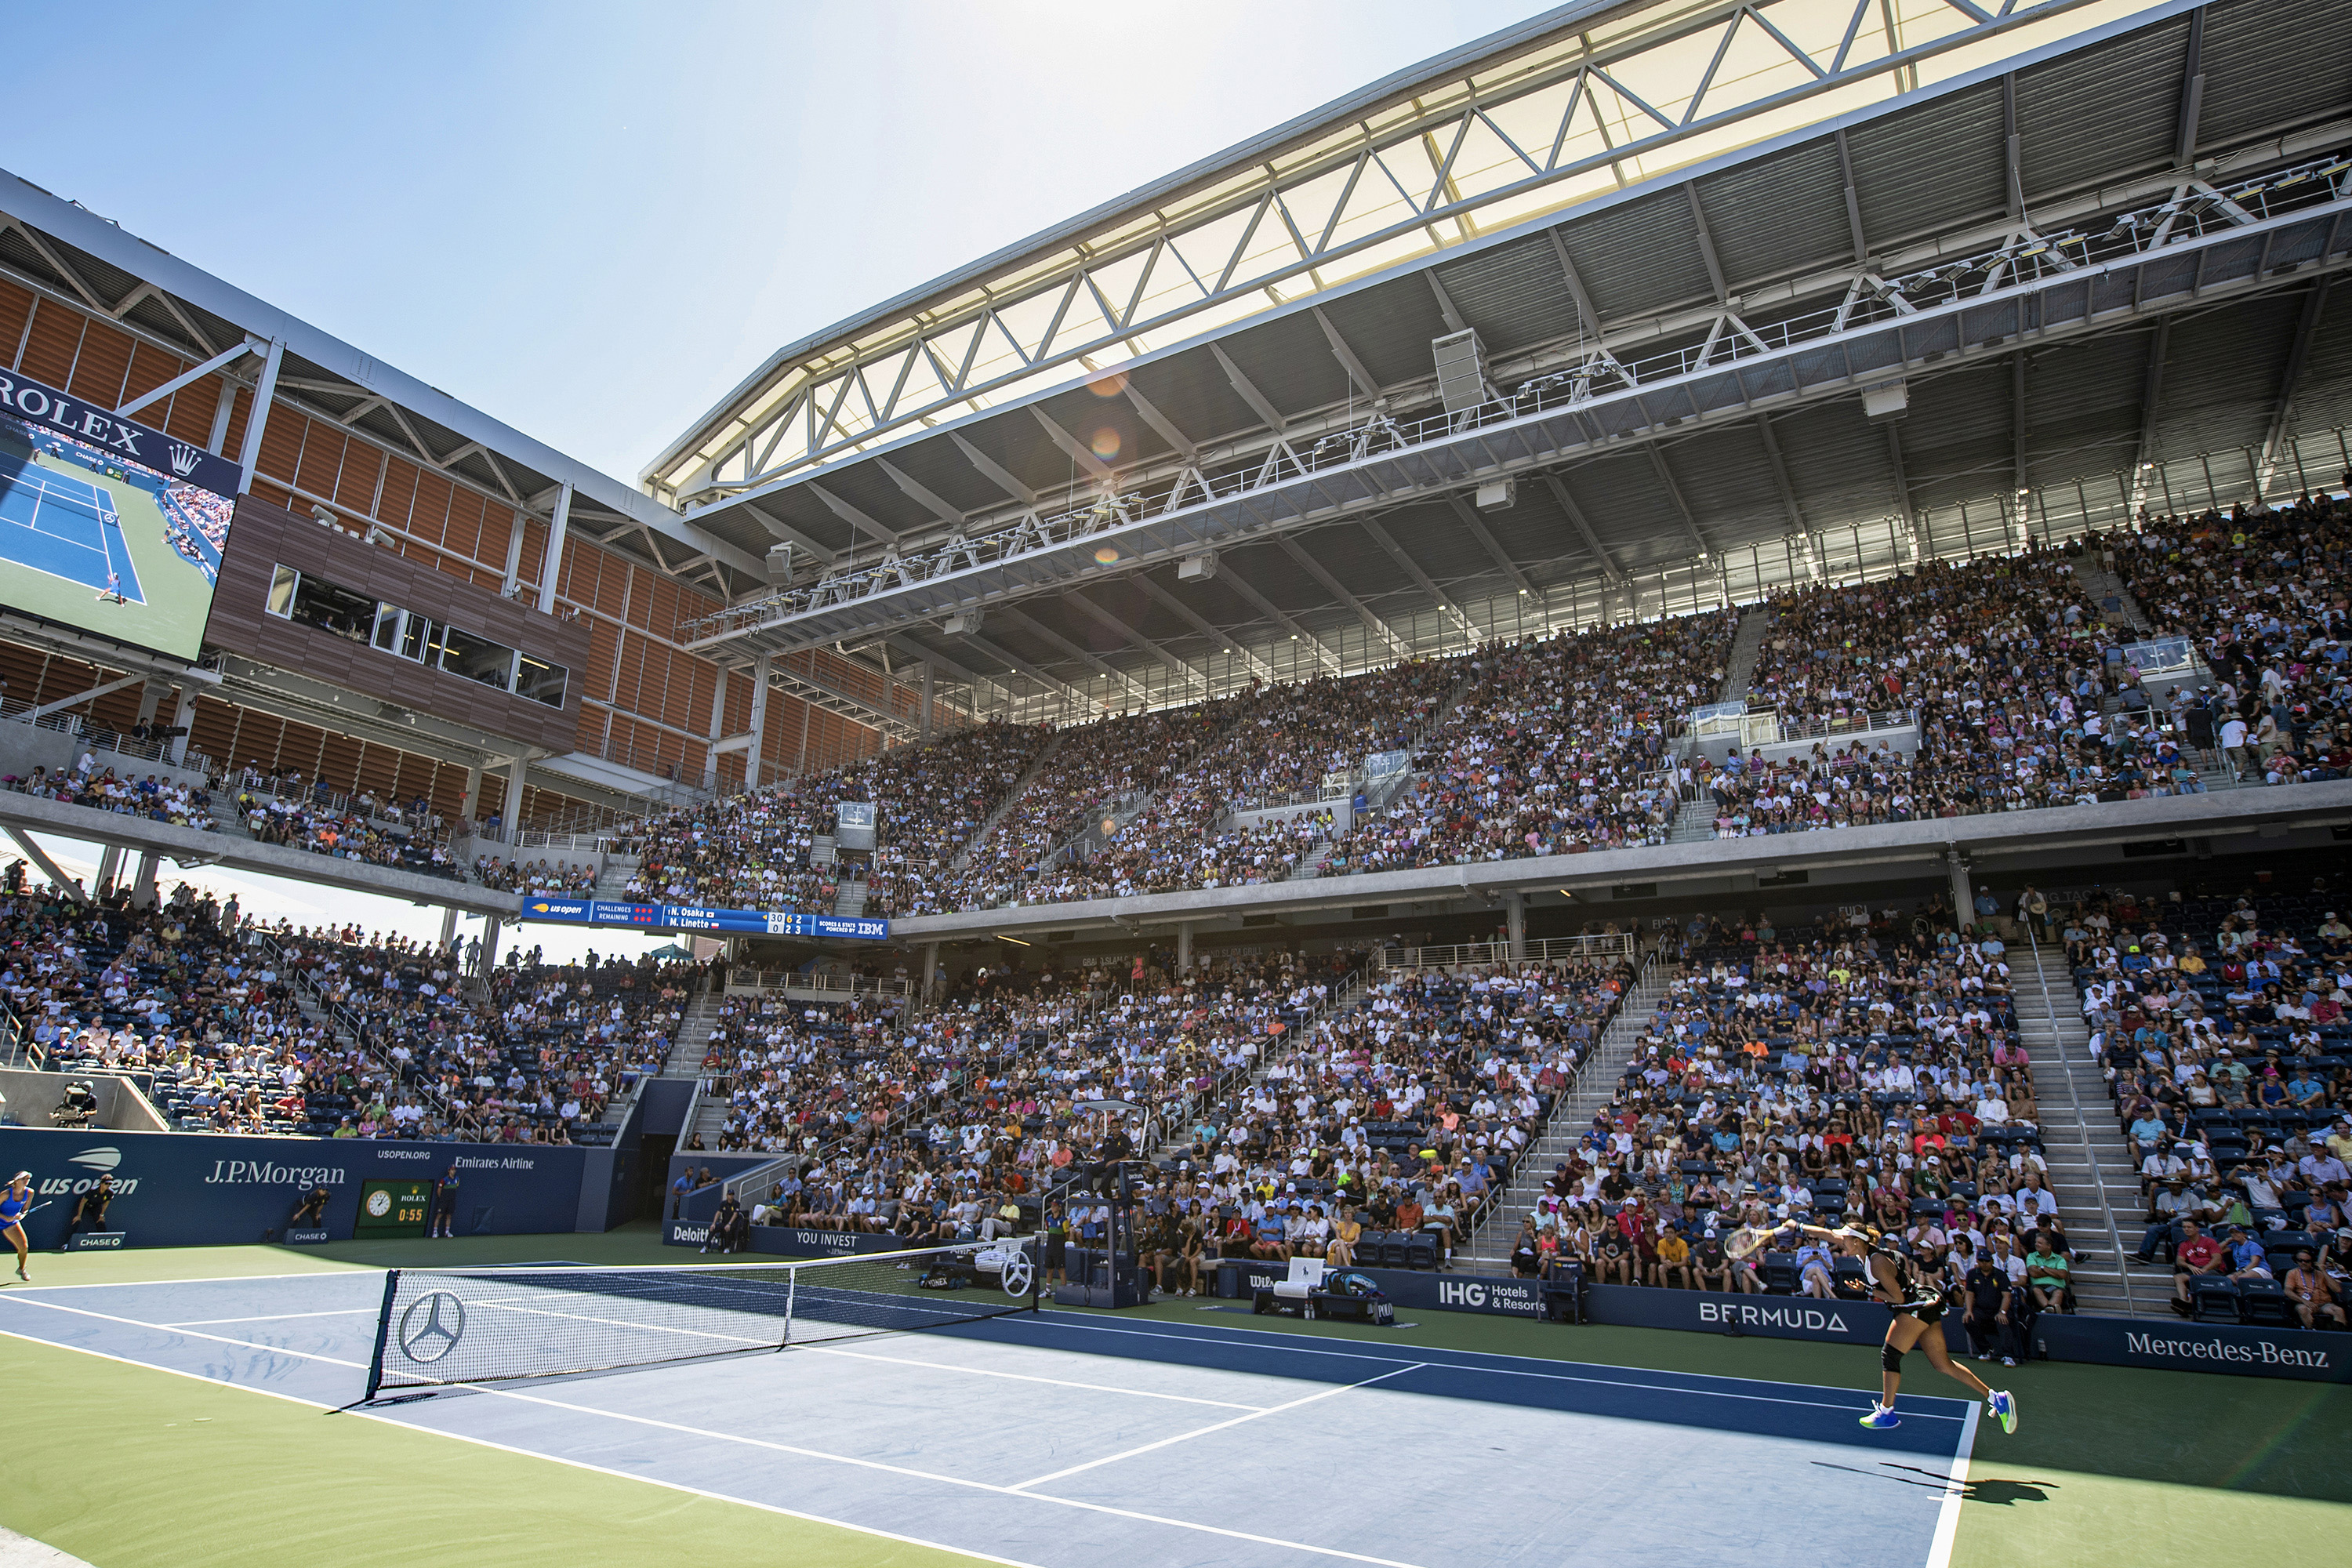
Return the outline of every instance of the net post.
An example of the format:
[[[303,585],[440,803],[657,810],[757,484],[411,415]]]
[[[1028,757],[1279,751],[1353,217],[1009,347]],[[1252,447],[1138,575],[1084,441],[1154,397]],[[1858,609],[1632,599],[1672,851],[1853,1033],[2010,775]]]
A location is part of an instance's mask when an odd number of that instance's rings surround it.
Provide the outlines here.
[[[1033,1243],[1035,1247],[1035,1254],[1032,1259],[1028,1308],[1033,1313],[1041,1310],[1045,1249],[1043,1231],[1023,1242],[1023,1249],[1025,1254]]]
[[[787,1286],[783,1336],[778,1349],[788,1348],[791,1344],[796,1301],[796,1289],[800,1268],[793,1268],[787,1271]]]
[[[362,1403],[373,1402],[381,1389],[384,1353],[392,1324],[392,1314],[401,1272],[398,1268],[387,1269],[383,1296],[379,1316],[379,1322],[369,1366],[365,1395]]]

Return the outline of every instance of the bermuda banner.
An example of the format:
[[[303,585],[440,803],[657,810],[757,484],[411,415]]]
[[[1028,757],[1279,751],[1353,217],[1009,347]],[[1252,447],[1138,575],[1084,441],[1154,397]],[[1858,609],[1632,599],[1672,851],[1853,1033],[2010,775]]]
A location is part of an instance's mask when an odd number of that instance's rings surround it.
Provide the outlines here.
[[[1887,1308],[1875,1302],[1804,1297],[1703,1291],[1598,1284],[1589,1288],[1586,1304],[1587,1321],[1597,1324],[1696,1331],[1735,1336],[1750,1335],[1874,1346],[1884,1341],[1892,1315]],[[1942,1322],[1948,1347],[1965,1352],[1965,1329],[1957,1313],[1947,1313]]]
[[[523,900],[521,921],[573,923],[656,931],[711,931],[743,934],[880,941],[889,937],[887,919],[851,918],[793,912],[657,905],[535,896]]]
[[[126,461],[233,500],[239,494],[243,471],[239,464],[212,454],[194,443],[173,438],[161,431],[93,405],[14,372],[0,372],[0,409],[28,425],[53,431],[121,462]]]
[[[28,1170],[37,1205],[26,1221],[28,1242],[35,1249],[52,1249],[63,1243],[79,1199],[111,1173],[116,1195],[105,1217],[105,1230],[125,1234],[124,1247],[250,1244],[282,1238],[299,1200],[316,1184],[329,1190],[323,1226],[336,1241],[353,1237],[364,1191],[406,1182],[431,1184],[437,1194],[454,1172],[457,1184],[453,1229],[460,1236],[572,1232],[580,1209],[584,1149],[563,1146],[406,1142],[89,1130],[0,1129],[0,1171]]]
[[[2200,1323],[2178,1320],[2137,1320],[2044,1313],[2036,1320],[2032,1333],[2036,1352],[2052,1359],[2128,1366],[2340,1383],[2348,1381],[2347,1347],[2352,1336],[2294,1329]]]

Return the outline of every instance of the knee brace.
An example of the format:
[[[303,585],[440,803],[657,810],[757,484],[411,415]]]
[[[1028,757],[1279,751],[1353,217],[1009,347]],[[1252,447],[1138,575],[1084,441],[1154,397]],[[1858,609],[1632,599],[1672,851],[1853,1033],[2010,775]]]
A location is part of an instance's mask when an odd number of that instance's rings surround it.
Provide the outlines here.
[[[1882,1349],[1882,1365],[1885,1370],[1890,1372],[1900,1372],[1903,1364],[1904,1352],[1895,1348],[1891,1344],[1883,1344]]]

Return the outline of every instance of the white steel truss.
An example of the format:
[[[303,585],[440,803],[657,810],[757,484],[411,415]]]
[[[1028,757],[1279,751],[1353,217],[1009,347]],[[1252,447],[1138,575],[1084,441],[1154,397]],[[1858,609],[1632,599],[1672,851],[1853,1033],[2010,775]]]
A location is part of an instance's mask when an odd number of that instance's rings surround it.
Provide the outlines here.
[[[1903,92],[1982,58],[1986,40],[2005,34],[2004,49],[2048,43],[2147,7],[2143,0],[1702,0],[1646,7],[1580,26],[1570,12],[1537,43],[1477,61],[1471,71],[1431,79],[1216,177],[1010,260],[940,282],[915,309],[892,310],[779,353],[642,472],[647,492],[675,505],[739,494],[865,449],[892,431],[958,418],[1593,196]]]
[[[1835,305],[1679,346],[1528,381],[1479,408],[1402,420],[1376,414],[1362,438],[1296,445],[1277,436],[1263,454],[1204,471],[1191,466],[1122,495],[1102,494],[1055,512],[1025,508],[1013,522],[854,568],[845,563],[814,583],[731,607],[691,627],[694,650],[733,645],[779,650],[880,632],[1136,571],[1161,561],[1430,497],[1451,496],[1490,477],[1544,470],[1607,447],[1650,441],[1675,427],[1736,420],[1995,354],[2269,288],[2342,266],[2352,200],[2352,159],[2335,157],[2217,189],[2187,210],[2175,200],[2073,229],[2013,234],[2002,242],[1852,289]]]

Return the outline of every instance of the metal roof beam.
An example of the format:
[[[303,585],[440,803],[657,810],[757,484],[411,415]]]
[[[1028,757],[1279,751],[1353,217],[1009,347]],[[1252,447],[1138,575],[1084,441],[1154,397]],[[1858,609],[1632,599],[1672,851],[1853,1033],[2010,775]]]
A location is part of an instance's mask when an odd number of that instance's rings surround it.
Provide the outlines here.
[[[805,550],[825,566],[833,565],[838,557],[836,552],[822,544],[782,521],[756,503],[746,503],[744,508],[779,542],[792,544],[797,550]]]
[[[2208,7],[2201,5],[2190,13],[2188,42],[2184,58],[2173,148],[2173,163],[2177,168],[2187,169],[2193,165],[2205,80],[2201,57]]]
[[[1276,543],[1296,563],[1356,616],[1371,635],[1383,640],[1403,657],[1412,657],[1415,650],[1412,645],[1398,634],[1355,596],[1332,574],[1303,548],[1296,536],[1287,533],[1276,536]]]
[[[2296,391],[2313,342],[2318,329],[2333,281],[2324,275],[2308,289],[2289,352],[2280,376],[2272,416],[2263,442],[2257,479],[2257,495],[2266,491],[2285,447],[2293,424]]]
[[[1654,471],[1674,503],[1688,535],[1702,556],[1712,554],[1711,548],[1698,526],[1693,512],[1658,444],[1651,441],[1646,447]]]
[[[1125,686],[1139,698],[1148,703],[1151,700],[1148,688],[1125,672],[1107,663],[1088,650],[1062,637],[1017,607],[1006,606],[1004,612],[1007,617],[1086,667]]]
[[[944,500],[886,459],[877,459],[877,465],[899,489],[926,508],[940,521],[953,527],[961,527],[963,521],[962,514]]]
[[[975,447],[961,433],[950,432],[950,438],[976,470],[1004,492],[1008,499],[1033,509],[1037,504],[1038,495],[1000,465]]]
[[[2158,318],[2145,364],[2140,405],[2141,419],[2134,452],[2133,477],[2129,504],[2135,516],[2144,508],[2147,492],[2147,474],[2152,468],[2172,319],[2168,315]]]
[[[1279,435],[1287,427],[1287,419],[1240,369],[1228,355],[1221,342],[1212,341],[1209,346],[1233,388],[1271,430]]]
[[[1258,609],[1267,619],[1286,628],[1293,639],[1307,643],[1318,660],[1336,674],[1344,672],[1344,666],[1337,652],[1270,601],[1239,574],[1234,574],[1222,578],[1234,591]]]
[[[1607,578],[1614,584],[1622,584],[1625,579],[1624,574],[1602,545],[1596,532],[1557,472],[1546,471],[1539,478],[1557,503],[1583,538]]]
[[[1158,433],[1189,463],[1197,462],[1198,454],[1197,445],[1181,430],[1136,387],[1130,375],[1125,382],[1123,394],[1149,426]]]
[[[2019,499],[2019,519],[2021,525],[2025,517],[2025,497],[2029,490],[2027,441],[2026,354],[2021,350],[2011,355],[2011,394],[2012,453],[2011,461],[2015,491]]]
[[[1457,624],[1475,637],[1477,634],[1477,627],[1454,600],[1428,575],[1389,532],[1375,514],[1364,513],[1355,520],[1436,605],[1454,618]]]
[[[1174,595],[1153,581],[1148,574],[1139,573],[1128,579],[1162,605],[1180,616],[1202,635],[1216,642],[1230,654],[1243,660],[1269,681],[1277,678],[1270,664],[1247,649],[1223,630],[1192,609]]]
[[[1075,588],[1062,594],[1062,599],[1140,651],[1144,652],[1190,684],[1198,684],[1205,692],[1211,684],[1202,673],[1143,636],[1126,621],[1097,605]]]
[[[1080,705],[1100,707],[1099,703],[1078,689],[1014,654],[976,632],[959,634],[981,652],[1004,664],[1011,669],[1047,689],[1059,691],[1065,700]]]
[[[1334,354],[1355,384],[1369,397],[1378,397],[1382,390],[1349,343],[1320,306],[1311,308],[1311,313],[1322,331]]]
[[[1113,481],[1113,472],[1088,448],[1044,412],[1042,408],[1033,405],[1029,411],[1050,438],[1083,469],[1099,482],[1108,484]]]
[[[811,481],[806,486],[826,507],[855,528],[864,531],[883,544],[894,546],[898,542],[898,535],[858,508],[836,497],[820,484]]]
[[[1730,291],[1695,182],[1686,182],[1683,186],[1695,224],[1696,240],[1717,302],[1727,307],[1730,302]]]
[[[1465,501],[1459,491],[1447,491],[1444,500],[1501,571],[1514,583],[1521,595],[1538,596],[1533,584],[1502,549],[1491,531],[1469,502]]]
[[[1773,474],[1777,490],[1794,531],[1810,538],[1811,531],[1798,500],[1769,416],[1759,414],[1752,422],[1760,437]]]
[[[1917,515],[1899,435],[1899,421],[1890,420],[1885,424],[1885,431],[1894,488],[1906,525],[1915,524]]]

